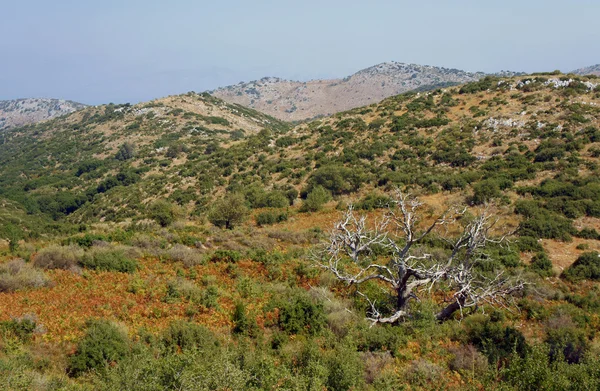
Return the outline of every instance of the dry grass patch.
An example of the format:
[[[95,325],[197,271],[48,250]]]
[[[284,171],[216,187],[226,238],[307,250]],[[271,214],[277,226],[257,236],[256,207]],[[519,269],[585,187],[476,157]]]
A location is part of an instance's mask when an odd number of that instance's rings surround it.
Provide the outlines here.
[[[16,259],[0,265],[0,292],[13,292],[18,290],[48,286],[49,280],[42,271],[34,269],[32,266],[21,259]]]

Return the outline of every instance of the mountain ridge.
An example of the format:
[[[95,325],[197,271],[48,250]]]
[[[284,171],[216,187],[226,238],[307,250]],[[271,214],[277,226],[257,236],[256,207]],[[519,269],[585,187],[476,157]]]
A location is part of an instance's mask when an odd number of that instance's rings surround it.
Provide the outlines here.
[[[392,61],[382,63],[363,69],[343,78],[333,79],[315,79],[304,82],[284,79],[277,77],[266,77],[256,80],[219,88],[208,92],[221,99],[255,109],[285,121],[300,121],[327,115],[378,102],[388,97],[413,90],[429,90],[479,80],[489,74],[481,72],[468,72],[456,69],[426,65],[410,64]],[[522,74],[517,72],[502,71],[495,75],[507,77]]]
[[[61,116],[87,107],[87,105],[69,100],[50,98],[21,98],[12,100],[0,100],[0,130],[27,125]]]

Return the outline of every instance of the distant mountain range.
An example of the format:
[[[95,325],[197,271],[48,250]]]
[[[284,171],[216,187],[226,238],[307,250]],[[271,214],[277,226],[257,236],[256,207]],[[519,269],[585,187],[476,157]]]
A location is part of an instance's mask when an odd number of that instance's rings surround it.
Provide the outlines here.
[[[593,75],[600,76],[600,64],[595,64],[597,65],[594,65],[579,69],[573,71],[571,72],[577,74],[582,75]]]
[[[258,80],[220,88],[209,93],[230,103],[235,103],[252,108],[286,121],[297,121],[327,115],[378,102],[388,97],[413,90],[427,90],[479,80],[488,74],[480,72],[474,73],[440,67],[392,62],[386,62],[362,70],[342,79],[314,80],[303,82],[286,80],[274,77],[268,77]],[[514,72],[499,72],[498,76],[512,76],[518,74]]]
[[[0,130],[26,125],[68,114],[86,107],[86,105],[72,101],[56,99],[36,98],[26,98],[28,99],[4,100],[0,101]]]

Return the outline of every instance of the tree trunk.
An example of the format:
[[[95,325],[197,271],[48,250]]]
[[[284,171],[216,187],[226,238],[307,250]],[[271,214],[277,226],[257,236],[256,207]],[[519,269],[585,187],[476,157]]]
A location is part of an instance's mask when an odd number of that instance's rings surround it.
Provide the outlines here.
[[[451,303],[440,311],[436,316],[436,320],[440,321],[441,322],[445,321],[451,318],[454,313],[460,309],[463,304],[464,304],[465,300],[464,298],[460,297],[455,301]]]

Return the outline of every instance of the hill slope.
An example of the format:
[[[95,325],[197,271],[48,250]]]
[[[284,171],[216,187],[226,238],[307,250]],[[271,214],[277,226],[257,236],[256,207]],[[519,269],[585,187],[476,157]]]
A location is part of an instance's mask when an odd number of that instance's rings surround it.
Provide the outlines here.
[[[298,121],[334,113],[378,102],[390,96],[417,89],[431,89],[435,86],[458,84],[477,80],[486,75],[482,73],[472,73],[454,69],[393,62],[388,62],[369,67],[343,79],[321,80],[313,80],[306,82],[292,81],[269,77],[256,81],[220,88],[210,93],[226,101],[236,103],[259,110],[286,121]]]
[[[258,112],[205,95],[191,93],[137,105],[95,107],[40,124],[9,130],[0,148],[0,235],[14,245],[0,247],[0,389],[44,389],[53,384],[66,389],[307,389],[385,390],[406,387],[417,390],[511,389],[596,389],[600,383],[597,349],[600,318],[598,255],[600,248],[600,79],[590,76],[543,74],[500,79],[490,77],[458,87],[395,96],[371,105],[293,127]],[[326,257],[345,268],[337,276],[315,267],[321,243],[335,249],[326,234],[348,204],[367,219],[381,218],[396,188],[416,194],[423,203],[420,229],[448,206],[459,205],[467,212],[414,243],[412,261],[439,274],[441,261],[466,257],[475,263],[444,266],[444,279],[475,272],[484,292],[500,278],[524,278],[529,286],[503,308],[489,301],[459,311],[442,325],[432,315],[456,300],[457,288],[449,283],[415,285],[409,314],[395,325],[370,327],[363,317],[371,316],[374,300],[386,316],[397,307],[396,288],[370,279],[369,268],[394,276],[391,267],[374,265],[401,257],[383,244],[393,235],[394,226],[381,236],[343,234],[348,225],[338,226],[349,255]],[[457,235],[483,208],[499,219],[483,236],[509,233],[509,241],[493,241],[480,250],[482,230]],[[219,229],[213,215],[240,214],[249,207],[251,216],[230,229]],[[355,271],[365,276],[364,290],[337,280]],[[364,253],[365,262],[354,266],[348,258]],[[24,243],[14,231],[25,222]],[[363,253],[355,244],[376,243]],[[400,229],[412,226],[412,217]]]
[[[57,99],[35,98],[30,98],[26,99],[6,100],[0,102],[0,130],[12,127],[22,126],[61,116],[85,108],[87,105],[71,101]]]
[[[582,68],[572,71],[572,73],[580,75],[593,75],[600,76],[600,64],[595,64],[597,65],[594,65]]]

